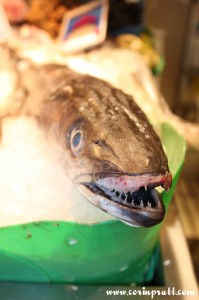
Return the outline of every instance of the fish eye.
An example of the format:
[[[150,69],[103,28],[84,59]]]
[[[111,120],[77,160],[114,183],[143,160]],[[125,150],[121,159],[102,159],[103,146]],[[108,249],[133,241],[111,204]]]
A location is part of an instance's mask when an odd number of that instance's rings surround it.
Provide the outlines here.
[[[81,128],[74,128],[71,133],[70,138],[70,144],[71,150],[74,156],[78,156],[80,154],[82,149],[83,149],[84,143],[84,138],[83,129]]]

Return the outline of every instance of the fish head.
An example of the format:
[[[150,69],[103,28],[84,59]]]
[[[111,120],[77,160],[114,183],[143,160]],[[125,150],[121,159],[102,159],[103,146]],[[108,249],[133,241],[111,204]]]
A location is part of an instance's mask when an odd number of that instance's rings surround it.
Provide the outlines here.
[[[144,114],[131,97],[118,90],[101,80],[88,76],[78,74],[65,68],[59,69],[48,78],[54,78],[53,84],[56,88],[51,88],[44,106],[42,117],[43,124],[54,133],[63,150],[69,175],[76,184],[85,198],[100,209],[133,226],[151,227],[161,222],[164,218],[165,210],[161,197],[156,188],[160,186],[167,190],[171,187],[172,177],[168,167],[168,161],[158,136]]]

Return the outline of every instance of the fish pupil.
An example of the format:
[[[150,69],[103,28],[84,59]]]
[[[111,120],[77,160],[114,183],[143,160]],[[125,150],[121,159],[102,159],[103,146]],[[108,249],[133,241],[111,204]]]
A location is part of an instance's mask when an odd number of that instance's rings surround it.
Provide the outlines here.
[[[80,144],[82,136],[81,132],[78,132],[74,134],[72,141],[72,145],[74,148],[78,147],[79,143]]]

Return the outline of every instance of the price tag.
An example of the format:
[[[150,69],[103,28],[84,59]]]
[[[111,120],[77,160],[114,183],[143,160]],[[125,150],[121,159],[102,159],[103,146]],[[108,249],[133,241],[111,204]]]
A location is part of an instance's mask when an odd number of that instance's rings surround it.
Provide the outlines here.
[[[107,26],[108,20],[108,10],[109,4],[108,0],[100,0],[102,1],[97,1],[86,4],[72,10],[66,13],[63,19],[62,25],[60,31],[59,40],[60,48],[65,52],[69,53],[76,52],[95,45],[101,43],[106,37]]]
[[[11,34],[12,34],[12,30],[8,20],[5,12],[1,4],[0,5],[0,42],[3,42],[10,38]]]

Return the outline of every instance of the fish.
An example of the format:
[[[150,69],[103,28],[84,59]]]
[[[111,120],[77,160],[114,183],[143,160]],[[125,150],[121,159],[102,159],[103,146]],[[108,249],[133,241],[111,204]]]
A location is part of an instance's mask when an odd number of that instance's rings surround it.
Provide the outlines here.
[[[18,79],[18,86],[25,96],[20,112],[21,115],[34,116],[40,127],[45,133],[47,139],[51,141],[50,145],[54,145],[61,156],[61,160],[67,174],[76,186],[85,199],[103,211],[132,226],[150,227],[158,224],[164,219],[165,209],[161,196],[156,187],[160,186],[168,191],[172,183],[172,175],[168,166],[168,161],[160,139],[145,115],[130,95],[126,94],[105,81],[89,75],[80,74],[64,65],[53,63],[38,65],[28,60],[21,60],[16,64]]]

